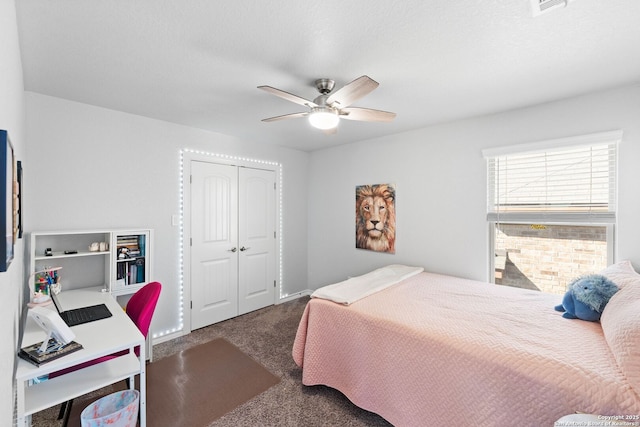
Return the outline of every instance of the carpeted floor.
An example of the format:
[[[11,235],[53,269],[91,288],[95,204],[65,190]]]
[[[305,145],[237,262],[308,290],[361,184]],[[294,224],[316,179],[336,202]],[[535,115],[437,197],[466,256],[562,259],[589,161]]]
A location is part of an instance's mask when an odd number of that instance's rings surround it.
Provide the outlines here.
[[[308,297],[269,307],[197,330],[180,338],[163,343],[154,346],[154,362],[171,355],[222,336],[282,380],[279,383],[208,425],[215,427],[271,426],[391,426],[388,422],[375,414],[362,410],[354,405],[338,391],[322,386],[305,387],[301,382],[301,371],[292,360],[291,351],[298,324]],[[57,420],[58,406],[34,415],[32,426],[37,427],[58,427],[62,423]],[[178,427],[200,427],[198,426],[174,426]]]

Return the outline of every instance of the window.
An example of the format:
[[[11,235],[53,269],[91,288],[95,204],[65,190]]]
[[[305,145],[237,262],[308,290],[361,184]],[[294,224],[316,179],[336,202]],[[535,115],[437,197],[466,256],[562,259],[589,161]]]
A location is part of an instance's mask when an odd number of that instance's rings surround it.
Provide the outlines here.
[[[487,219],[490,225],[492,251],[493,255],[491,269],[492,281],[498,284],[536,289],[546,292],[562,294],[566,291],[566,285],[579,275],[596,272],[613,262],[613,244],[616,215],[616,169],[617,145],[623,134],[617,131],[508,147],[485,150],[483,154],[487,160],[488,184]]]

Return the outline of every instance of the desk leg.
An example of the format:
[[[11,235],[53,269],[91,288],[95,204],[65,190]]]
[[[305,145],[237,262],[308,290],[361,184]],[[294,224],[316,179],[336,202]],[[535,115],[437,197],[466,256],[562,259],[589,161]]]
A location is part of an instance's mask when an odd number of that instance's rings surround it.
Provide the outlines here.
[[[26,427],[27,425],[25,414],[25,406],[26,392],[25,388],[26,386],[24,381],[16,381],[17,399],[17,427]]]
[[[25,404],[26,394],[27,390],[25,388],[26,386],[25,381],[16,381],[16,391],[17,395],[16,410],[18,419],[16,425],[19,427],[27,427],[27,419],[24,414],[25,410]]]
[[[140,347],[140,354],[139,358],[140,362],[140,391],[140,405],[139,409],[140,417],[140,427],[146,427],[146,364],[145,345],[144,341]]]

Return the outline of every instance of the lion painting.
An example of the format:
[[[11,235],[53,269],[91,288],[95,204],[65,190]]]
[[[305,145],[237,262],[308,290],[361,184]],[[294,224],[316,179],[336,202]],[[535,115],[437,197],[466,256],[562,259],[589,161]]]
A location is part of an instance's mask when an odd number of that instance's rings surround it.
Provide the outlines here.
[[[364,185],[356,187],[356,248],[367,249],[380,252],[395,253],[395,191],[393,186],[389,184],[378,184],[374,185]]]

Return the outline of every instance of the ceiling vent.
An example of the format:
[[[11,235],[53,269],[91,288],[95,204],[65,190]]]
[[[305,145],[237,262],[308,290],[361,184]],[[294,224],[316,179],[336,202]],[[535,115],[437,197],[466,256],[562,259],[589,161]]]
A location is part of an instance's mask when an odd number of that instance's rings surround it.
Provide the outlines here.
[[[532,10],[534,17],[550,11],[556,9],[560,7],[565,7],[567,4],[567,0],[531,0]]]

